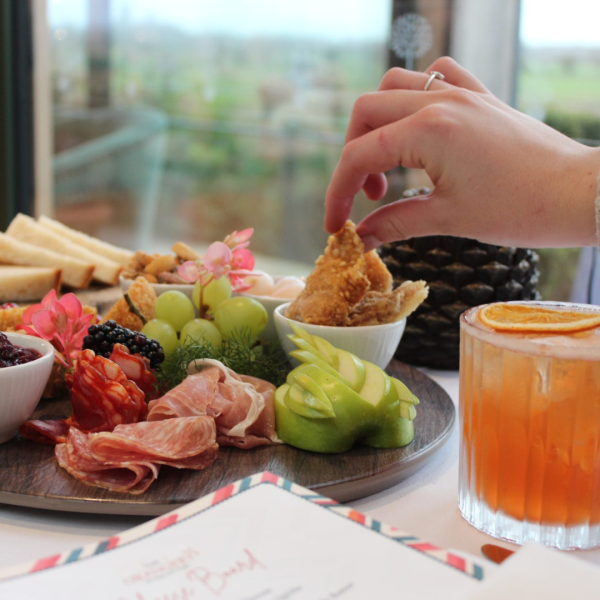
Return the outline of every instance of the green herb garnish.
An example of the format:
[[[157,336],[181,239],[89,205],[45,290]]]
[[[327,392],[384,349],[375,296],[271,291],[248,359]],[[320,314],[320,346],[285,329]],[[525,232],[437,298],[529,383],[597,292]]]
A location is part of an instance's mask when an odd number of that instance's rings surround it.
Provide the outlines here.
[[[290,368],[286,355],[279,343],[270,343],[253,345],[249,331],[236,331],[228,340],[224,340],[220,347],[216,347],[202,339],[193,341],[180,346],[173,352],[166,357],[156,374],[158,389],[163,391],[171,389],[181,383],[187,375],[188,365],[195,360],[205,358],[216,359],[235,372],[263,379],[270,382],[276,386],[283,384]]]

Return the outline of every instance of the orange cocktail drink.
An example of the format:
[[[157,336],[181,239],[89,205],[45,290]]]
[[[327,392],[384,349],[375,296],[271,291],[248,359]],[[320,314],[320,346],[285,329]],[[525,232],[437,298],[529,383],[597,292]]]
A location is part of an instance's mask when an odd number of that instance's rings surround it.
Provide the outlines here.
[[[461,318],[460,410],[461,436],[459,490],[459,506],[464,517],[478,528],[494,536],[521,543],[530,540],[561,548],[587,548],[600,545],[600,309],[590,306],[547,303],[503,303],[470,309]]]

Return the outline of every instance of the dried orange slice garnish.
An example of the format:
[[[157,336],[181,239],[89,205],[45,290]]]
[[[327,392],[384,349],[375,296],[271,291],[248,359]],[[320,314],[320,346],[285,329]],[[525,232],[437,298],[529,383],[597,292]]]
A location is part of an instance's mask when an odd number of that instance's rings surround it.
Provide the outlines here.
[[[497,303],[488,305],[482,308],[478,314],[480,321],[494,330],[512,332],[567,333],[580,331],[600,326],[600,314],[596,312],[583,312],[542,307],[534,304],[530,305],[524,304]]]

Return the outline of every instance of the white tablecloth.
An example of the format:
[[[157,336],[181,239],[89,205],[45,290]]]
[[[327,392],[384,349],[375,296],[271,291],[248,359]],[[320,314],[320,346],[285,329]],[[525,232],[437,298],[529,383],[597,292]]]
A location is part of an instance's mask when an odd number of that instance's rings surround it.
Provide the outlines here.
[[[457,507],[458,457],[458,428],[456,424],[451,439],[419,471],[394,487],[382,493],[350,503],[353,507],[378,519],[437,545],[480,556],[480,547],[486,543],[495,543],[510,548],[517,548],[510,544],[498,541],[478,531],[463,520]],[[0,568],[65,551],[104,538],[141,523],[147,518],[125,517],[44,511],[0,505]],[[445,389],[456,403],[458,399],[458,373],[424,370]],[[570,554],[584,560],[600,565],[600,549],[592,551],[578,551]]]

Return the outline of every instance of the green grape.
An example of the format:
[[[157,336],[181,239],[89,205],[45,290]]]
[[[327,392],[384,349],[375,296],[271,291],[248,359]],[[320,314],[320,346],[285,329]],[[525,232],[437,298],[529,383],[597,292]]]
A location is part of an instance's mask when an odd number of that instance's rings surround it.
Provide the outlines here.
[[[195,319],[188,322],[181,331],[180,336],[180,344],[206,341],[216,348],[222,345],[222,336],[218,329],[213,322],[203,319]]]
[[[154,319],[147,322],[142,328],[142,332],[147,338],[157,340],[162,347],[166,355],[174,351],[178,346],[177,333],[170,323],[161,319]]]
[[[161,319],[170,323],[176,331],[181,331],[185,324],[195,318],[195,311],[192,303],[186,295],[179,291],[173,290],[161,294],[157,299],[155,305],[155,315],[157,319]]]
[[[268,321],[268,315],[265,309],[261,303],[251,298],[242,296],[237,296],[224,301],[220,304],[215,313],[215,323],[222,335],[224,339],[228,339],[237,329],[238,333],[245,329],[248,333],[254,342],[265,328]]]
[[[198,280],[196,283],[193,292],[193,301],[196,307],[200,309],[200,291],[202,287],[202,304],[208,308],[208,312],[214,314],[219,305],[224,301],[230,298],[232,293],[232,289],[229,277],[223,276],[218,279],[214,279],[203,287]]]

